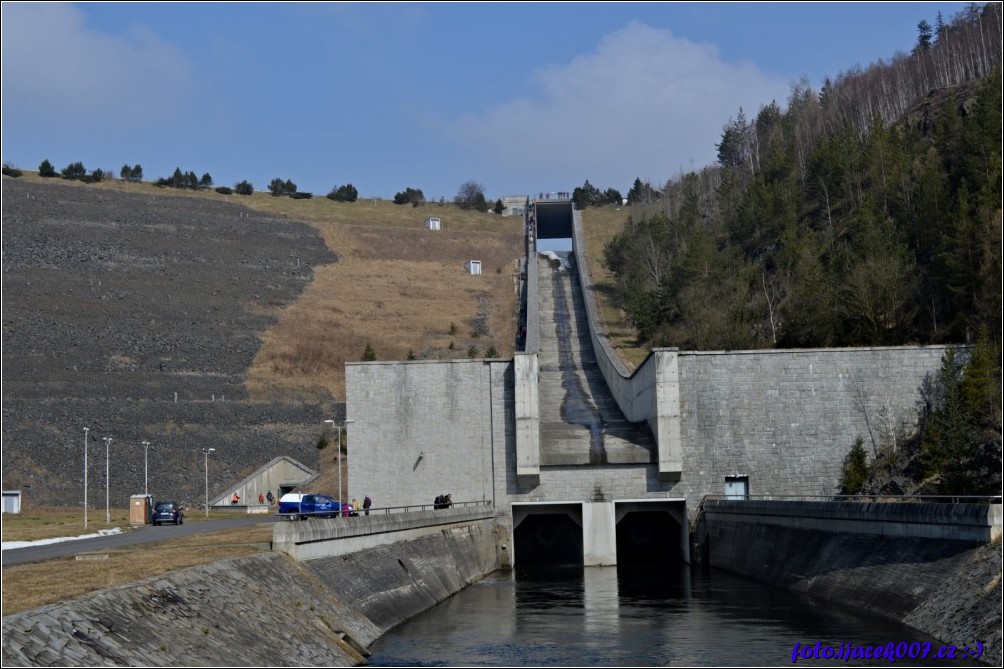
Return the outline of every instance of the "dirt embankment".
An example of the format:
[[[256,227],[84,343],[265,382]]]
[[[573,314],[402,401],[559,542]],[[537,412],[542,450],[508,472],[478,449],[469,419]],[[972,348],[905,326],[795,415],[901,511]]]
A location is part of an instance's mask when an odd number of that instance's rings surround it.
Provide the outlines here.
[[[103,494],[105,437],[113,438],[109,451],[110,492],[113,506],[126,506],[129,495],[144,491],[144,440],[149,442],[149,487],[151,494],[199,504],[204,498],[203,448],[217,449],[209,459],[209,494],[282,453],[314,466],[318,457],[314,445],[324,418],[336,417],[337,408],[326,390],[253,402],[245,391],[245,376],[266,331],[312,280],[314,268],[339,260],[312,227],[251,211],[233,202],[126,193],[64,184],[3,179],[3,488],[20,489],[30,503],[62,505],[82,502],[84,428],[89,427],[89,470],[91,502]]]

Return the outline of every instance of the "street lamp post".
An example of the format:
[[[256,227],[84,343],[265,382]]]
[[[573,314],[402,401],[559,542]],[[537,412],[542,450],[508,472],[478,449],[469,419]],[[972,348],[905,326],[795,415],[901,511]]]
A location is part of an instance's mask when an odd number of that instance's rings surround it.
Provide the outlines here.
[[[343,427],[347,427],[347,424],[354,422],[353,420],[345,420],[343,424],[339,424],[332,420],[325,420],[324,422],[332,425],[332,426],[337,428],[337,451],[338,473],[338,494],[340,505],[344,501],[342,497],[342,465],[341,448],[342,442],[341,435]]]
[[[205,459],[205,492],[206,506],[205,515],[208,519],[209,502],[208,491],[208,457],[209,453],[214,452],[216,448],[210,448],[208,450],[203,448],[203,452]]]
[[[88,436],[89,428],[85,427],[84,430],[85,436],[84,459],[84,524],[85,530],[88,526]]]
[[[147,441],[143,441],[141,442],[144,447],[144,495],[148,495],[148,449],[151,444]]]
[[[102,439],[104,440],[106,447],[106,520],[106,524],[110,524],[110,515],[109,492],[109,457],[110,445],[113,439],[108,436]]]

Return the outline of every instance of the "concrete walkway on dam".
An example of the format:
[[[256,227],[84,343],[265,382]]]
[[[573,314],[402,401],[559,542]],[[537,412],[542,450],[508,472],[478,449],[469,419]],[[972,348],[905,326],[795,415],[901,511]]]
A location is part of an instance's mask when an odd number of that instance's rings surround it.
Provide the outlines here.
[[[656,445],[650,429],[646,423],[633,424],[627,421],[609,390],[597,364],[590,337],[579,277],[568,254],[559,254],[561,263],[538,255],[540,365],[539,381],[541,466],[572,465],[647,464],[657,462]]]

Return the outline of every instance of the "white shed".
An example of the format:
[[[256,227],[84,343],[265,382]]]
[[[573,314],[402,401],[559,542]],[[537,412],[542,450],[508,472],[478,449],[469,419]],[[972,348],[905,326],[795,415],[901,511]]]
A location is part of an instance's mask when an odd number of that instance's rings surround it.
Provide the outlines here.
[[[481,260],[471,260],[465,264],[465,267],[471,275],[481,275]]]
[[[2,491],[3,504],[2,513],[8,513],[17,514],[21,513],[21,491],[9,490]]]
[[[441,230],[441,218],[431,217],[426,220],[426,226],[429,230],[436,231]]]

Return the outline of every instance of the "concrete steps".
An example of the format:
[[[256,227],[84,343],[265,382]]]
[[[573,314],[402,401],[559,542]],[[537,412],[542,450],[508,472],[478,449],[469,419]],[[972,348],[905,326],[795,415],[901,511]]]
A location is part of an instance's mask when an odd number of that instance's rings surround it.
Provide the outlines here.
[[[563,263],[559,266],[545,258],[538,257],[540,343],[539,362],[540,368],[539,383],[541,450],[541,466],[622,464],[644,464],[657,462],[655,442],[647,424],[632,424],[626,420],[608,389],[597,365],[591,343],[578,274],[568,263],[566,254],[562,254]]]

